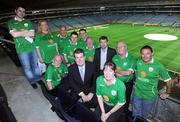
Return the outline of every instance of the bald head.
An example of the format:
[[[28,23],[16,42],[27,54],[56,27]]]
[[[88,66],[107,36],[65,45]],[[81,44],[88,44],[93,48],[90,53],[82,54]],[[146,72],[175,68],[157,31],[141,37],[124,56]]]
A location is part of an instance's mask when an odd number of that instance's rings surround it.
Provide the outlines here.
[[[126,55],[127,51],[127,44],[123,41],[119,41],[117,47],[117,52],[121,55]]]
[[[56,55],[53,60],[53,64],[55,67],[59,67],[61,65],[62,61],[62,60],[60,55]]]
[[[88,37],[86,42],[87,42],[88,49],[89,48],[93,48],[94,42],[93,43],[93,38],[89,37]]]

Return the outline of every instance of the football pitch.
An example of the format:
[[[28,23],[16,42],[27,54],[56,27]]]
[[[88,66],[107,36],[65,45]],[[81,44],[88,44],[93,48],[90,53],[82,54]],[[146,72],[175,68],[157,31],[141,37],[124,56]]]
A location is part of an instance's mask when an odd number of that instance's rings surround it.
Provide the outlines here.
[[[98,44],[98,38],[103,35],[107,36],[109,40],[109,44],[111,48],[112,47],[116,49],[117,43],[117,41],[122,40],[123,40],[127,43],[129,52],[133,54],[136,59],[140,56],[140,48],[145,45],[149,45],[153,47],[154,52],[153,54],[155,59],[159,60],[160,62],[164,64],[167,69],[175,71],[180,73],[180,29],[178,28],[163,27],[157,26],[151,26],[135,25],[133,26],[129,24],[107,24],[105,25],[101,25],[97,26],[87,27],[87,31],[88,35],[93,37]],[[172,41],[161,41],[161,39],[158,41],[148,39],[144,38],[145,33],[146,34],[168,34],[176,36],[179,39]]]

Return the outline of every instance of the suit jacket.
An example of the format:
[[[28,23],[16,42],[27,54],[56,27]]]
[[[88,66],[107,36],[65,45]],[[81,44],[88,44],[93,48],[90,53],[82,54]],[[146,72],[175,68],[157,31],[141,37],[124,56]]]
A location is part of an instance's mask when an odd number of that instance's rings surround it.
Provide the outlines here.
[[[100,73],[100,62],[101,48],[97,48],[95,51],[94,59],[94,63],[97,75],[97,77]],[[116,50],[112,48],[108,47],[107,52],[107,57],[106,62],[111,61],[114,55],[116,55]]]
[[[89,94],[87,93],[91,92],[95,94],[96,86],[96,76],[94,71],[94,67],[93,63],[86,61],[85,64],[85,72],[84,81],[82,81],[78,67],[78,65],[76,63],[72,64],[69,68],[69,80],[70,84],[69,84],[74,93],[79,94],[80,92],[84,92],[85,94]]]

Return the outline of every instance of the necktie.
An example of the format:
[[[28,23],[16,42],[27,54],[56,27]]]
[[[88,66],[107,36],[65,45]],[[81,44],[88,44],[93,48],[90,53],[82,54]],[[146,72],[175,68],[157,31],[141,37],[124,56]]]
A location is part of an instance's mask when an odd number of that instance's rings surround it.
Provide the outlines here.
[[[80,68],[80,75],[83,82],[84,80],[84,72],[83,68]]]

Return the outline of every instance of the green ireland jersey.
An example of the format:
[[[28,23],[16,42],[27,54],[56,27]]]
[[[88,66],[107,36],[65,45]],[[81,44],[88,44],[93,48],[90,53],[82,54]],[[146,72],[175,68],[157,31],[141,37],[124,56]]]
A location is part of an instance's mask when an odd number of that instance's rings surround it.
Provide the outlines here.
[[[93,62],[94,58],[95,51],[96,47],[94,45],[92,50],[90,50],[87,46],[84,50],[84,51],[86,58],[87,61]]]
[[[86,41],[85,41],[81,38],[78,39],[78,43],[80,47],[80,48],[84,49],[85,48],[87,44],[86,45]]]
[[[39,48],[41,53],[41,55],[45,63],[47,64],[51,63],[53,59],[57,53],[56,47],[57,43],[55,42],[53,37],[52,35],[48,33],[49,34],[43,34],[37,33],[35,36],[35,42],[36,48]]]
[[[23,21],[18,21],[16,18],[16,17],[8,21],[8,27],[10,32],[12,32],[16,30],[19,31],[23,30],[27,30],[34,31],[32,28],[32,24],[29,20],[25,19],[21,20]],[[17,53],[26,52],[32,51],[34,49],[34,45],[32,41],[32,43],[27,40],[27,37],[14,37],[15,46]]]
[[[116,64],[116,70],[117,72],[121,70],[132,70],[130,71],[134,72],[135,68],[135,62],[136,62],[133,56],[129,53],[127,53],[125,57],[122,59],[121,58],[119,54],[117,54],[113,57],[112,61]],[[125,83],[130,82],[128,81],[132,80],[133,77],[133,73],[130,74],[130,75],[121,76],[117,77]]]
[[[60,84],[61,82],[61,80],[65,73],[68,73],[67,67],[63,64],[60,65],[60,67],[56,68],[51,64],[50,64],[47,69],[46,73],[45,74],[45,84],[48,89],[47,85],[47,81],[51,81],[52,85],[53,89],[54,88]]]
[[[73,54],[75,50],[75,49],[80,47],[78,43],[79,42],[73,43],[70,41],[72,40],[67,41],[69,42],[67,46],[66,47],[65,49],[64,47],[63,54],[64,55],[67,57],[68,63],[72,64],[73,62],[74,64],[74,54]]]
[[[135,84],[135,96],[139,97],[143,99],[151,100],[157,97],[158,93],[158,82],[161,77],[164,81],[169,81],[171,79],[167,71],[163,65],[159,62],[156,60],[152,59],[150,63],[146,64],[144,63],[142,59],[137,60],[136,69],[137,74]]]
[[[126,97],[125,99],[125,93],[126,89],[124,83],[120,80],[117,78],[115,79],[114,83],[108,86],[105,82],[106,82],[104,76],[99,76],[96,81],[96,93],[97,97],[102,97],[103,101],[107,104],[111,106],[115,106],[117,104],[124,105],[126,101],[125,102]]]
[[[69,42],[68,42],[70,38],[69,36],[63,37],[62,38],[60,34],[56,34],[58,35],[54,35],[54,40],[57,42],[59,51],[61,53],[63,53],[64,48],[66,48],[67,47]]]

